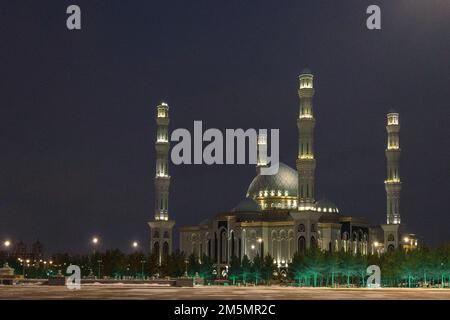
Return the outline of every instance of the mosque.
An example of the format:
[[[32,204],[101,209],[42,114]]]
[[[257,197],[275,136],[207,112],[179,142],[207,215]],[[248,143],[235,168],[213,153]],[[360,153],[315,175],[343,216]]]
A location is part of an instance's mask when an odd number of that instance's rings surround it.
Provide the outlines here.
[[[271,255],[276,265],[281,268],[286,267],[296,252],[303,253],[310,247],[317,247],[322,250],[333,251],[343,250],[361,254],[380,253],[400,247],[411,249],[417,247],[417,240],[414,234],[407,233],[400,217],[400,197],[401,185],[399,169],[400,151],[399,133],[400,129],[399,114],[391,110],[387,115],[387,146],[385,151],[387,162],[387,176],[384,182],[386,193],[386,224],[375,226],[370,225],[365,219],[346,215],[332,202],[326,199],[315,200],[315,174],[316,164],[314,146],[314,130],[316,121],[313,108],[314,88],[314,77],[309,69],[304,69],[299,76],[299,114],[297,119],[298,135],[298,151],[295,170],[280,161],[278,173],[274,175],[261,175],[259,170],[266,165],[264,159],[258,158],[257,165],[257,175],[250,183],[246,194],[240,202],[227,212],[221,212],[196,225],[179,227],[180,249],[188,255],[193,254],[201,259],[203,255],[208,256],[219,268],[227,266],[232,256],[253,258],[257,255]],[[155,217],[150,223],[150,251],[156,254],[160,261],[173,250],[172,240],[175,221],[169,219],[168,206],[170,177],[168,171],[169,139],[168,141],[169,108],[166,103],[161,103],[157,108],[156,166],[155,189]],[[258,136],[258,148],[267,148],[267,136]]]

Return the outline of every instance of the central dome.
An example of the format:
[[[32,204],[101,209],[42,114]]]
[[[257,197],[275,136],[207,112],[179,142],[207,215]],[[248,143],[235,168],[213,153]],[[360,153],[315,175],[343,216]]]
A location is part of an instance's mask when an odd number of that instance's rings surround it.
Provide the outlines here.
[[[297,171],[283,163],[279,162],[279,168],[278,173],[274,175],[262,175],[258,174],[253,180],[250,185],[247,192],[247,196],[253,198],[266,196],[282,196],[297,197],[298,187],[298,176]]]

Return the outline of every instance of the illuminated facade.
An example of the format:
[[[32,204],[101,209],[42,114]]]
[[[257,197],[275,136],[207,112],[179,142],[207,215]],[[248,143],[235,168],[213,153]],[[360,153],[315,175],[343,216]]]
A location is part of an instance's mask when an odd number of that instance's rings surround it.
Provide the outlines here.
[[[385,186],[387,197],[387,224],[401,224],[400,211],[400,197],[401,185],[399,169],[400,152],[399,133],[400,129],[399,118],[399,114],[395,112],[391,112],[387,114],[387,124],[386,128],[388,135],[386,152],[387,168],[387,177],[385,182]]]
[[[313,112],[313,98],[314,94],[313,75],[309,69],[305,69],[299,76],[299,87],[298,91],[299,101],[299,116],[297,120],[298,134],[298,154],[296,163],[298,174],[298,208],[300,211],[313,209],[315,200],[314,178],[316,163],[314,156],[314,134],[315,120]]]
[[[233,255],[241,258],[245,255],[251,259],[258,255],[271,255],[279,268],[285,268],[296,252],[304,252],[311,247],[317,247],[326,251],[349,251],[355,254],[381,253],[385,250],[400,247],[412,249],[418,245],[414,235],[402,233],[400,226],[399,199],[400,184],[399,167],[399,126],[397,113],[388,113],[388,146],[386,151],[388,176],[385,184],[387,193],[388,205],[387,213],[388,224],[380,226],[370,226],[365,219],[344,215],[334,203],[326,199],[316,200],[314,179],[316,166],[314,148],[314,133],[315,121],[313,109],[314,85],[314,75],[306,68],[299,76],[299,115],[297,119],[298,135],[298,150],[296,162],[297,171],[281,162],[277,175],[260,175],[260,169],[266,165],[266,161],[258,156],[257,163],[257,174],[248,187],[245,199],[228,212],[223,212],[194,226],[180,228],[180,249],[189,255],[193,254],[201,260],[202,255],[209,256],[219,269],[226,267]],[[267,148],[267,136],[262,135],[258,137],[258,149]]]
[[[418,241],[415,235],[407,233],[406,228],[401,222],[400,207],[401,182],[399,169],[400,161],[400,153],[401,153],[399,136],[400,126],[399,114],[392,109],[387,115],[387,121],[386,128],[387,132],[386,163],[386,178],[385,182],[386,198],[386,224],[382,225],[383,235],[383,247],[389,250],[400,247],[406,250],[411,250],[417,247]]]
[[[157,106],[156,117],[156,122],[157,126],[155,146],[156,154],[156,171],[154,183],[155,193],[154,220],[148,223],[150,227],[150,251],[158,256],[159,263],[161,263],[164,257],[172,252],[172,246],[173,228],[175,221],[169,219],[169,193],[170,179],[168,162],[169,152],[169,135],[168,131],[169,121],[169,106],[163,102]]]

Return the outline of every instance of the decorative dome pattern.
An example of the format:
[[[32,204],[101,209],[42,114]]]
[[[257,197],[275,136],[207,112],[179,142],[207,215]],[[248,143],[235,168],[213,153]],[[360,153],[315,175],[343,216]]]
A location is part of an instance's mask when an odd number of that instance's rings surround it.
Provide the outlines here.
[[[272,196],[284,196],[297,197],[298,187],[298,176],[297,171],[293,169],[285,164],[280,162],[279,167],[278,173],[274,175],[258,175],[254,178],[249,187],[247,193],[247,197],[251,197],[253,198],[257,197]]]
[[[236,207],[232,209],[232,212],[238,213],[241,212],[261,212],[261,208],[259,204],[251,198],[248,197],[240,201]]]
[[[304,68],[300,74],[301,75],[308,74],[312,74],[311,70],[310,69],[306,67],[307,68]]]
[[[315,205],[316,207],[316,211],[320,212],[331,213],[339,213],[339,210],[337,206],[332,202],[327,199],[322,199],[318,201],[317,201]]]

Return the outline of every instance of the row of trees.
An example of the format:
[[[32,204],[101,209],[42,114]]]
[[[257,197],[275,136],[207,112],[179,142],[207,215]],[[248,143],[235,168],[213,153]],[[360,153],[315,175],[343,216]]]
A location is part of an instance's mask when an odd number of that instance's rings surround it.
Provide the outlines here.
[[[383,286],[395,287],[399,286],[412,287],[427,285],[448,286],[450,279],[450,245],[433,249],[421,248],[407,252],[403,250],[392,251],[381,255],[355,255],[349,252],[325,252],[315,248],[310,249],[304,254],[295,254],[287,267],[278,268],[270,254],[264,257],[257,256],[251,260],[245,255],[241,260],[237,257],[232,257],[225,274],[214,265],[206,255],[199,258],[192,255],[187,257],[183,252],[177,251],[166,257],[160,266],[155,255],[146,255],[141,252],[137,252],[127,255],[118,250],[109,250],[91,255],[80,255],[58,254],[53,256],[51,265],[47,265],[34,261],[27,265],[14,258],[3,258],[2,263],[8,261],[10,266],[16,269],[16,273],[35,278],[44,277],[57,273],[59,269],[63,274],[69,264],[75,264],[81,267],[82,276],[133,277],[181,277],[187,271],[190,277],[197,275],[208,281],[216,279],[226,279],[233,284],[246,284],[250,283],[259,284],[270,284],[275,280],[299,286],[366,286],[367,275],[366,270],[369,265],[378,265],[381,270],[381,282]]]

